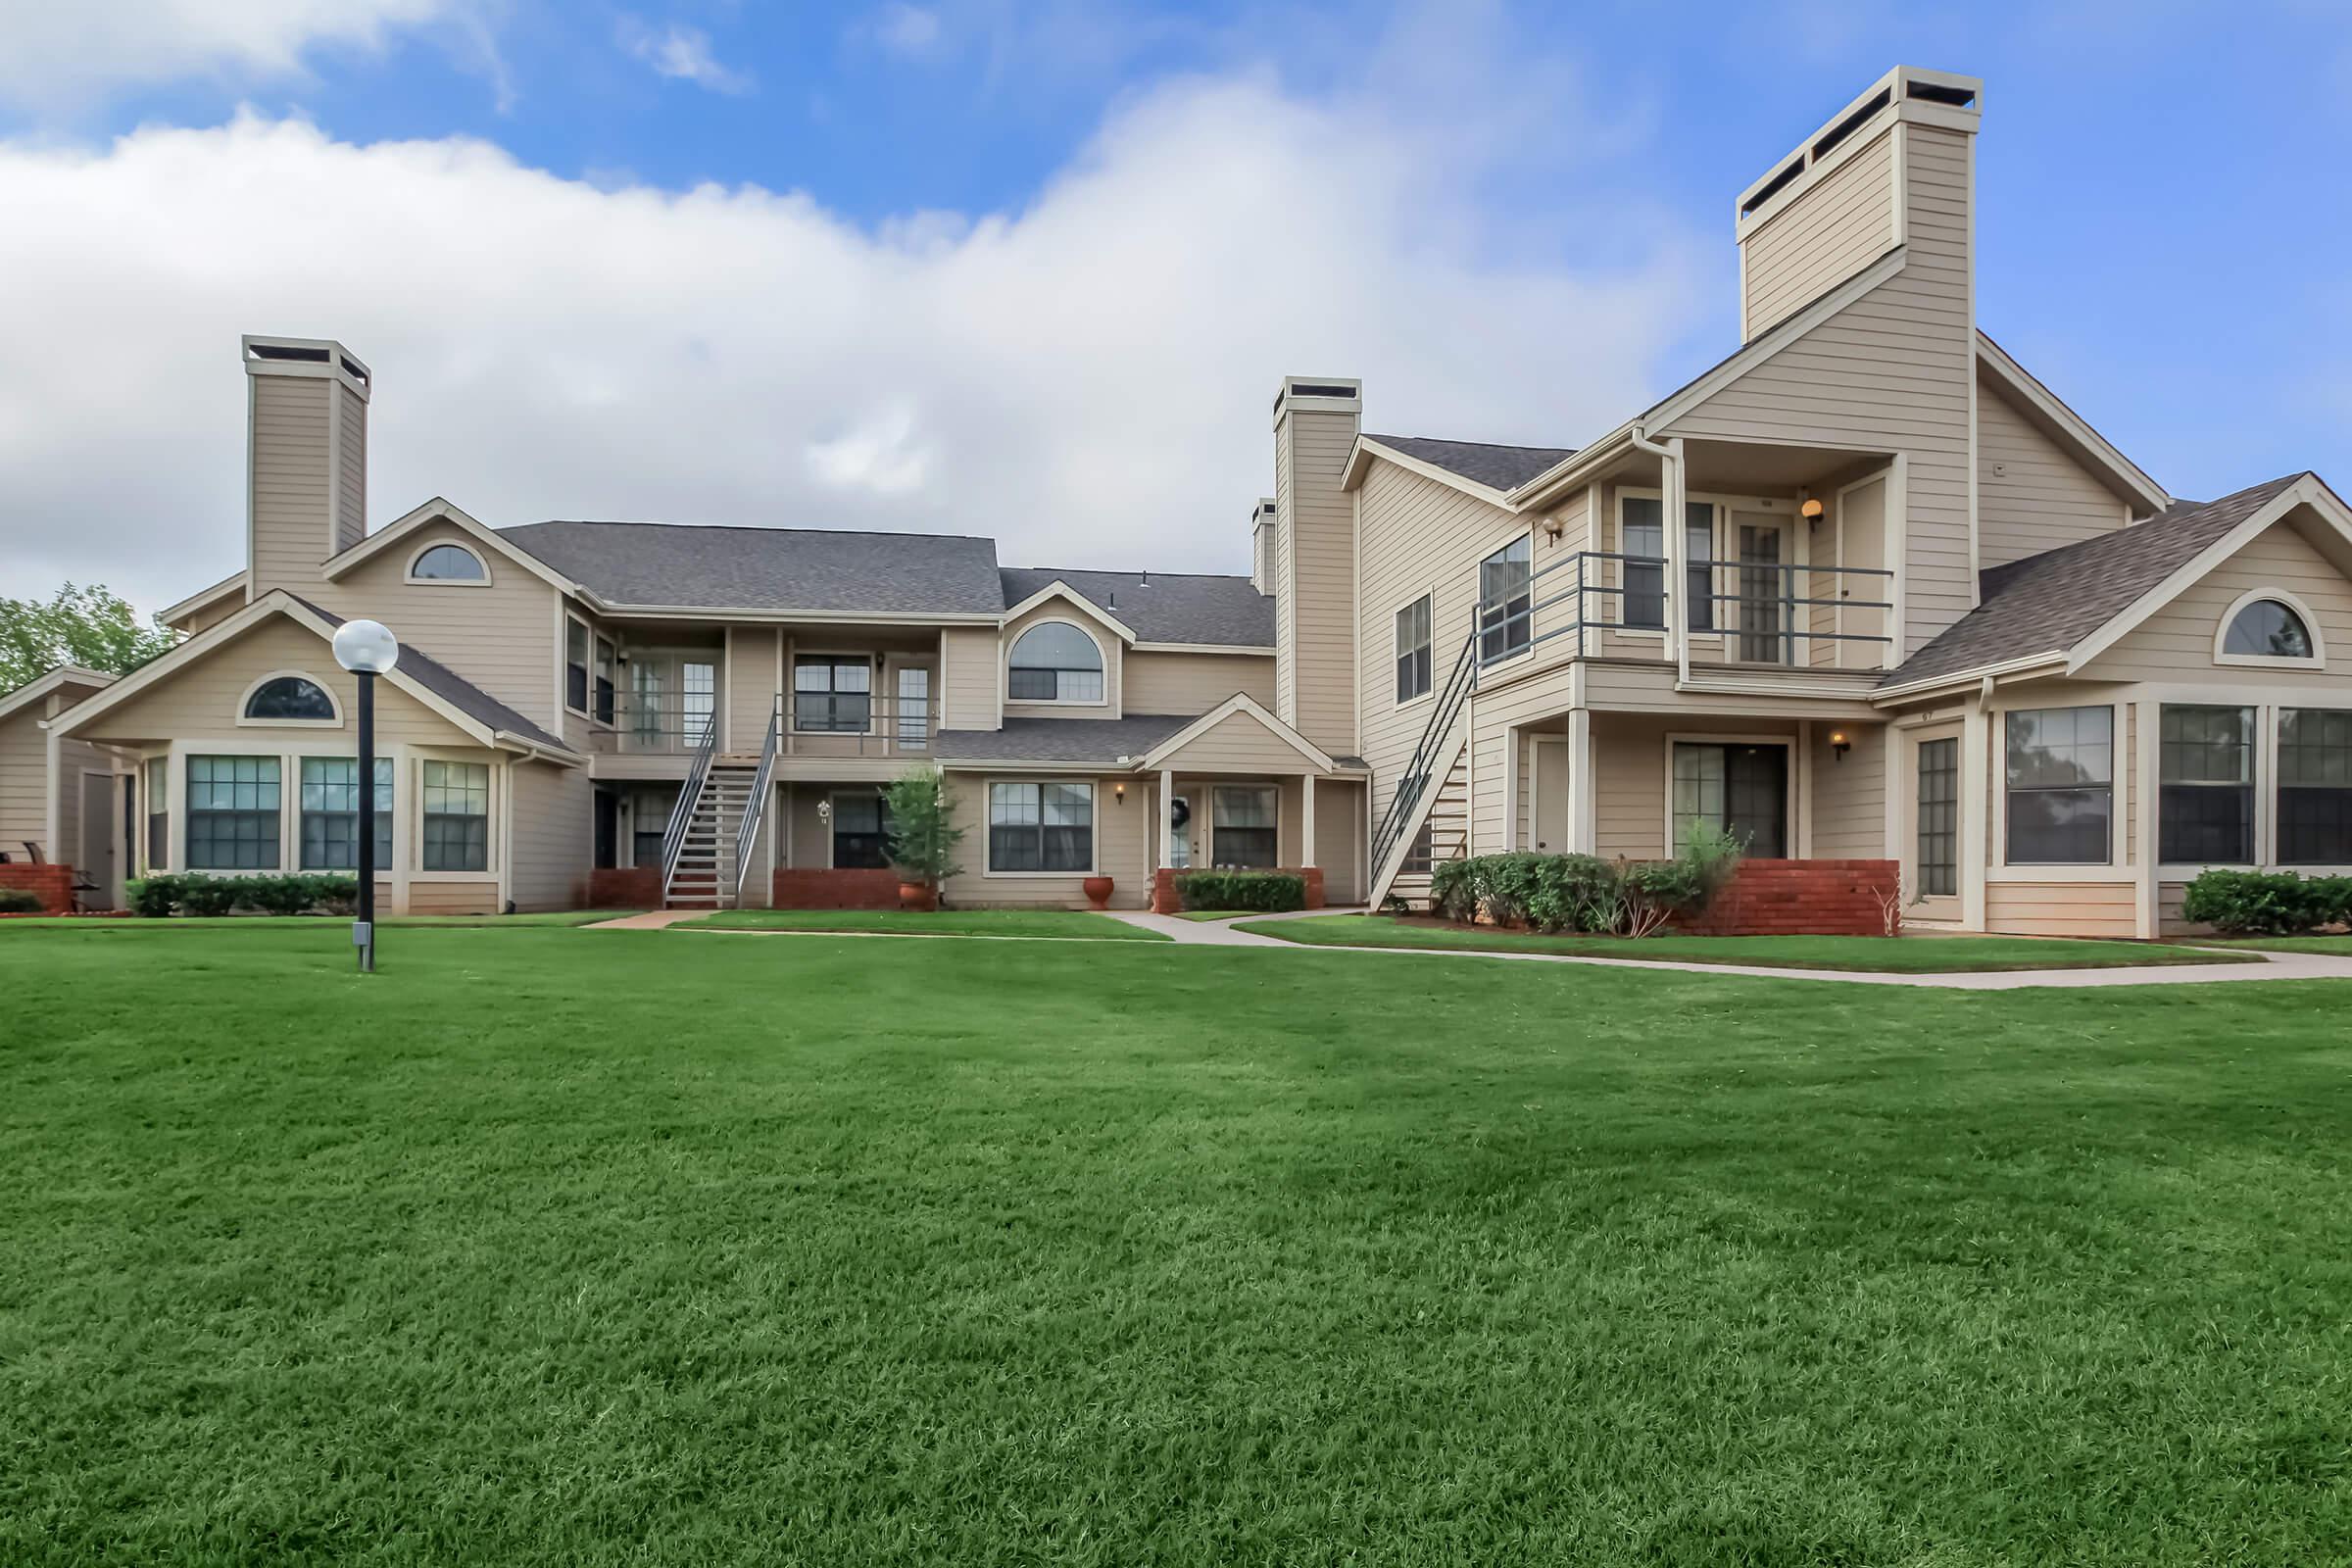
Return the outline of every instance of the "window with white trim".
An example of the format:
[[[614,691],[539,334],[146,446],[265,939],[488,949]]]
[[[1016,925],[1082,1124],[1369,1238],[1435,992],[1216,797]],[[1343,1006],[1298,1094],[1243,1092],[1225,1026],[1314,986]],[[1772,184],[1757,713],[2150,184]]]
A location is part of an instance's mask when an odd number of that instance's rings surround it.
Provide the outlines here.
[[[481,559],[466,547],[453,543],[440,543],[431,546],[420,553],[411,565],[409,576],[414,580],[482,583],[488,580],[487,568]]]
[[[187,760],[187,864],[190,869],[232,870],[275,869],[279,866],[280,762],[275,756],[191,756]]]
[[[2261,599],[2245,606],[2232,618],[2224,639],[2222,652],[2227,656],[2307,661],[2315,657],[2312,636],[2300,615],[2285,604],[2274,599]]]
[[[169,838],[171,784],[171,760],[168,756],[149,759],[145,764],[145,778],[147,824],[147,868],[152,871],[165,869],[169,864]]]
[[[1478,614],[1480,661],[1487,663],[1525,652],[1532,646],[1532,540],[1524,534],[1481,562],[1479,572],[1480,597]]]
[[[426,760],[422,764],[421,868],[428,871],[486,871],[489,776],[488,764]]]
[[[1211,863],[1216,866],[1254,869],[1272,868],[1278,864],[1279,791],[1275,786],[1219,786],[1213,791]]]
[[[332,697],[318,683],[301,675],[283,675],[267,680],[253,690],[245,703],[244,717],[251,719],[334,723],[339,722]]]
[[[1433,596],[1426,594],[1396,612],[1395,627],[1396,702],[1402,704],[1428,694],[1432,684],[1432,627]]]
[[[1106,689],[1102,650],[1088,634],[1068,622],[1044,622],[1031,626],[1015,640],[1008,658],[1006,700],[1020,702],[1102,703]]]
[[[799,732],[865,734],[871,727],[873,670],[870,659],[805,656],[795,660],[794,726]]]
[[[988,858],[991,872],[1087,872],[1093,867],[1094,786],[1090,783],[1059,782],[999,782],[990,785]]]
[[[2352,865],[2352,710],[2283,709],[2278,713],[2277,862],[2293,865]]]
[[[599,636],[595,645],[596,656],[594,689],[596,718],[603,723],[612,724],[615,713],[615,676],[616,657],[614,644]]]
[[[1662,503],[1658,498],[1629,497],[1622,499],[1621,554],[1632,559],[1624,562],[1623,625],[1638,628],[1662,629],[1665,624],[1664,587],[1666,552],[1662,522]],[[1711,631],[1714,622],[1711,573],[1715,505],[1707,502],[1686,502],[1686,576],[1690,630]]]
[[[2163,705],[2160,719],[2159,861],[2168,864],[2251,864],[2254,860],[2254,712],[2250,708],[2179,706]]]
[[[565,618],[565,678],[564,701],[567,709],[586,714],[589,703],[589,632],[581,621]]]
[[[884,868],[889,866],[889,835],[892,823],[887,802],[879,793],[835,795],[831,801],[832,864],[834,868]]]
[[[1919,894],[1934,898],[1957,895],[1959,740],[1948,737],[1920,742],[1917,751],[1916,854]]]
[[[300,828],[301,867],[306,870],[357,870],[358,862],[359,765],[357,758],[300,758]],[[392,865],[394,762],[388,758],[374,759],[373,868],[388,872]]]
[[[2012,710],[2005,715],[2006,860],[2012,864],[2108,864],[2112,858],[2113,775],[2113,710],[2105,706]]]

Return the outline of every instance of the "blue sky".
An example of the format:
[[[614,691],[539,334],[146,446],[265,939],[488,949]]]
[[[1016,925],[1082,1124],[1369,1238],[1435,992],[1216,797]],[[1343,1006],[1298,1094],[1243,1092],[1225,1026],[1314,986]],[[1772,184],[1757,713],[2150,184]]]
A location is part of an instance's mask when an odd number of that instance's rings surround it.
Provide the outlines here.
[[[19,367],[113,331],[199,419],[61,532],[92,421],[172,421],[171,407],[16,371],[0,377],[0,413],[26,416],[0,444],[0,481],[28,502],[1,524],[43,573],[116,576],[153,603],[228,568],[238,510],[232,342],[244,330],[337,334],[377,363],[375,519],[442,492],[496,523],[582,514],[996,533],[1009,561],[1237,568],[1247,501],[1265,485],[1261,396],[1286,372],[1364,374],[1372,427],[1574,445],[1722,355],[1737,337],[1733,196],[1868,80],[1898,60],[1985,77],[1978,264],[1982,324],[2178,494],[2203,497],[2306,466],[2352,489],[2352,7],[2315,4],[1578,7],[957,4],[557,6],[525,0],[223,0],[206,19],[124,0],[99,21],[27,10],[0,82],[0,194],[36,231],[0,257],[57,284],[48,321],[0,336]],[[1079,516],[1116,474],[1145,481],[1134,504]]]

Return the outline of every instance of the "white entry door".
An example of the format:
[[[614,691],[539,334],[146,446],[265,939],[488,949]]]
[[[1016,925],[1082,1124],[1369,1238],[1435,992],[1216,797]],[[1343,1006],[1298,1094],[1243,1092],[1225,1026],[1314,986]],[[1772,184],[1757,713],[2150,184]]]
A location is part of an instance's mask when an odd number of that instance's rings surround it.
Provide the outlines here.
[[[1531,825],[1534,850],[1540,853],[1560,854],[1568,852],[1570,835],[1569,749],[1566,737],[1536,736],[1531,738]]]

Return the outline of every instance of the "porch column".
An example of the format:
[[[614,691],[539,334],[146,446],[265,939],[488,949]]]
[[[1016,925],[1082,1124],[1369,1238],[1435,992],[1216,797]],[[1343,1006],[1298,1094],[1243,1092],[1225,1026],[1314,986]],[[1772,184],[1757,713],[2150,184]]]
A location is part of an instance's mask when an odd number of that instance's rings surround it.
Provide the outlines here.
[[[1567,713],[1569,764],[1568,849],[1575,854],[1596,854],[1596,810],[1590,709],[1577,708]]]
[[[1302,868],[1316,864],[1315,808],[1316,796],[1316,776],[1312,771],[1301,773],[1302,796],[1301,803],[1301,834],[1303,843],[1298,864]]]
[[[1964,712],[1961,749],[1958,853],[1960,857],[1960,882],[1963,929],[1978,931],[1986,930],[1986,877],[1989,803],[1992,784],[1990,740],[1991,720],[1981,703],[1972,703]],[[1900,787],[1896,781],[1890,781],[1889,788]]]
[[[1174,817],[1174,806],[1175,796],[1172,770],[1163,769],[1159,775],[1160,833],[1155,869],[1174,865],[1173,848],[1175,828]]]

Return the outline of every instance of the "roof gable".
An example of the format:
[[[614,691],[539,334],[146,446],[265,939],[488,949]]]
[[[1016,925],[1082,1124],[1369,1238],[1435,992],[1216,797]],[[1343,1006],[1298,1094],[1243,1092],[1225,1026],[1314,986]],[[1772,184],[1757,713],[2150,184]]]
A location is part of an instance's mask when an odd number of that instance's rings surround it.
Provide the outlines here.
[[[1027,609],[1029,602],[1056,584],[1082,599],[1109,623],[1131,629],[1133,642],[1226,647],[1242,650],[1270,650],[1274,642],[1274,600],[1258,591],[1248,578],[1235,576],[1006,567],[1000,572],[1002,600],[1010,612]]]

